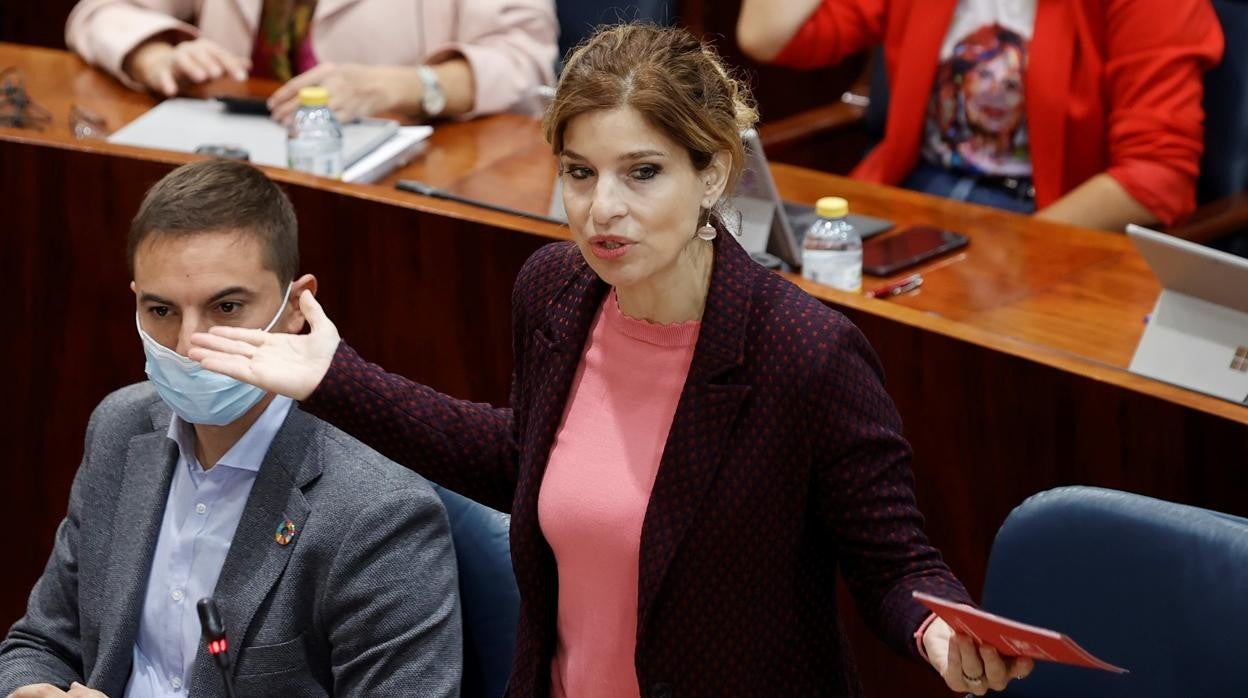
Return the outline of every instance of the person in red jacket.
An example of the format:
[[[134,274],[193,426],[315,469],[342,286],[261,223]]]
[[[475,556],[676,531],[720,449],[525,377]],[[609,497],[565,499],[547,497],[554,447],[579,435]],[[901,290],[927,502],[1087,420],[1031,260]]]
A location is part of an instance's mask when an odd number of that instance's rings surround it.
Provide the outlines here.
[[[795,68],[822,68],[882,42],[890,91],[884,138],[853,171],[855,177],[1029,213],[1046,220],[1120,231],[1127,222],[1173,224],[1194,210],[1196,181],[1203,147],[1202,74],[1217,63],[1224,47],[1221,29],[1208,0],[765,0],[744,0],[736,32],[743,51],[757,59]]]

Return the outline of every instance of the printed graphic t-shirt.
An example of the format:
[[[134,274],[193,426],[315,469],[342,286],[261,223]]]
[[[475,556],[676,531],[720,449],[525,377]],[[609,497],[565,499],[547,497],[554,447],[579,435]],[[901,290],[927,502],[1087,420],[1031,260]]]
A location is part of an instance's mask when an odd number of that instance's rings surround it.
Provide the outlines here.
[[[931,164],[974,175],[1031,177],[1032,169],[1025,113],[1024,79],[1036,12],[1036,0],[959,0],[941,49],[938,69],[927,111],[922,153],[923,159]]]

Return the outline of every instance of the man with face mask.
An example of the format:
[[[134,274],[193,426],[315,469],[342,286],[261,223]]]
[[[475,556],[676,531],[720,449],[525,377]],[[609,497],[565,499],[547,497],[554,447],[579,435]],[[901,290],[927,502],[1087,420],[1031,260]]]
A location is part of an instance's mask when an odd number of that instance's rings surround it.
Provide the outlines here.
[[[227,688],[202,640],[196,602],[212,596],[224,622],[235,696],[458,696],[462,647],[455,561],[445,512],[430,484],[299,409],[292,401],[205,370],[185,356],[190,335],[218,324],[297,334],[305,324],[296,298],[318,287],[313,275],[298,276],[297,228],[293,209],[282,191],[250,165],[209,160],[178,168],[150,189],[130,230],[128,254],[137,304],[136,324],[150,381],[114,392],[97,407],[88,425],[84,455],[48,566],[33,590],[27,612],[0,646],[0,697],[104,696],[139,698],[227,695]]]

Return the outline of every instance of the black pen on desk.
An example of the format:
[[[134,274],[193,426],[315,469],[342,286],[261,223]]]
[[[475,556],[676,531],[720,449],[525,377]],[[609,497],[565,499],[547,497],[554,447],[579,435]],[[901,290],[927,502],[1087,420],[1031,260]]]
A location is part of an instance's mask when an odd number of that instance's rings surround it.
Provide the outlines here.
[[[548,216],[458,195],[415,180],[406,179],[397,181],[396,187],[401,190],[415,193],[434,198],[462,203],[486,209],[546,222],[561,224],[566,224],[566,221]]]
[[[923,277],[916,273],[892,283],[882,286],[871,291],[867,295],[874,298],[881,299],[886,299],[909,292],[918,288],[923,284]]]

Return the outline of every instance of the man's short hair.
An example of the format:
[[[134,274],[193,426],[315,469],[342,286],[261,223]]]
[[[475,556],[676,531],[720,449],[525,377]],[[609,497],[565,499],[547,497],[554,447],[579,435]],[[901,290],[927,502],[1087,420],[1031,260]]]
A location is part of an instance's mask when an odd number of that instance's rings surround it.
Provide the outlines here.
[[[146,240],[155,236],[179,237],[212,232],[236,231],[241,234],[254,235],[259,241],[264,254],[263,267],[275,272],[282,286],[294,280],[299,264],[297,221],[293,207],[285,193],[256,168],[241,162],[226,160],[204,160],[184,165],[170,172],[148,191],[130,227],[127,249],[128,267],[133,278],[136,249]]]

